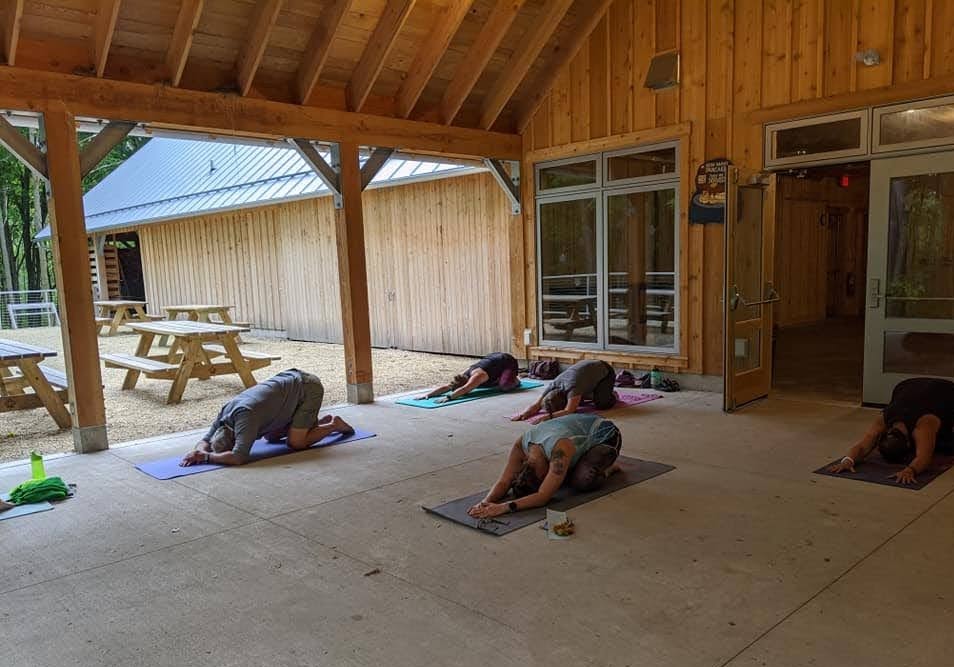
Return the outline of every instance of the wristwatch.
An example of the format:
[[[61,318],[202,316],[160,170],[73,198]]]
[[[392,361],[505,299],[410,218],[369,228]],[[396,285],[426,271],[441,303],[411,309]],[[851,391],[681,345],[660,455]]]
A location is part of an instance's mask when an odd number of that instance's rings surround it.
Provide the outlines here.
[[[518,507],[516,501],[510,501],[508,504],[508,508],[510,513],[515,513],[518,509]]]

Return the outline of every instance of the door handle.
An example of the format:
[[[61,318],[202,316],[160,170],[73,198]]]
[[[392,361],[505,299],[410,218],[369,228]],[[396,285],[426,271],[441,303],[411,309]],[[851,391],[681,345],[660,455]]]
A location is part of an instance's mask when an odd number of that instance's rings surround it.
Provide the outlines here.
[[[767,295],[763,299],[755,301],[746,301],[744,297],[736,285],[731,286],[732,293],[730,297],[730,309],[734,310],[740,305],[748,307],[771,304],[781,301],[780,296],[774,287],[772,283],[766,283],[766,289]]]
[[[873,277],[869,282],[869,302],[868,307],[874,309],[880,307],[881,298],[884,296],[881,292],[881,280]]]

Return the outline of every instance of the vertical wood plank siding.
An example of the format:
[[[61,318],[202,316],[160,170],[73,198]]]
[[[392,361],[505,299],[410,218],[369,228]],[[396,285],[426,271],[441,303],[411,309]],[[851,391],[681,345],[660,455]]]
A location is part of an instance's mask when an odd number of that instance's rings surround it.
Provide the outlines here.
[[[364,192],[364,208],[373,345],[415,350],[478,355],[511,348],[508,226],[512,218],[509,204],[490,174],[483,173]],[[147,296],[155,311],[163,305],[192,302],[214,302],[235,305],[234,318],[264,329],[285,330],[291,339],[330,342],[341,341],[340,307],[334,233],[334,210],[330,197],[324,197],[139,227]]]
[[[550,149],[596,138],[690,122],[688,146],[692,174],[703,160],[726,156],[738,165],[760,170],[762,163],[761,126],[749,119],[750,112],[812,100],[832,99],[830,107],[812,113],[847,109],[868,104],[860,96],[891,86],[909,86],[954,75],[954,47],[948,33],[954,19],[954,3],[925,0],[616,0],[577,58],[566,67],[524,133],[526,151]],[[722,365],[722,314],[723,242],[721,226],[689,229],[687,274],[682,277],[689,291],[684,313],[688,325],[688,370],[718,374]],[[654,93],[642,86],[653,53],[674,49],[681,51],[681,83],[678,88]],[[868,68],[853,58],[856,51],[869,48],[879,50],[882,64]],[[532,190],[526,188],[526,240],[533,241]],[[535,327],[535,293],[526,294],[527,321]],[[536,251],[531,242],[525,249],[530,263]],[[923,89],[912,90],[911,98],[923,97]],[[688,205],[689,192],[683,192],[683,207]],[[535,282],[528,281],[527,290],[535,290]]]

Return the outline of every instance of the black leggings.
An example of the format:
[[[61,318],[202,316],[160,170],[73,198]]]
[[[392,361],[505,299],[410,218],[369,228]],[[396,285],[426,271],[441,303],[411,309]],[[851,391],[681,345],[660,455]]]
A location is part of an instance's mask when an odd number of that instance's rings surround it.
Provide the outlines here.
[[[608,363],[602,362],[606,369],[606,376],[594,387],[591,400],[596,409],[603,410],[612,408],[618,400],[614,391],[615,375],[615,371]]]

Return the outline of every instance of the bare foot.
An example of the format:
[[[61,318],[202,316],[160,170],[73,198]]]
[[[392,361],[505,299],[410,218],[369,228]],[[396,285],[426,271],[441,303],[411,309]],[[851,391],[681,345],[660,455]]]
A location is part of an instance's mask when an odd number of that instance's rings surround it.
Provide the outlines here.
[[[614,474],[621,471],[621,467],[618,463],[613,463],[604,473],[604,477],[608,478]]]
[[[330,424],[333,420],[335,416],[328,414],[319,419],[318,422],[319,425],[325,425]]]
[[[350,435],[355,433],[354,428],[349,425],[349,424],[339,417],[335,416],[332,421],[332,426],[334,426],[335,430],[345,435]]]

